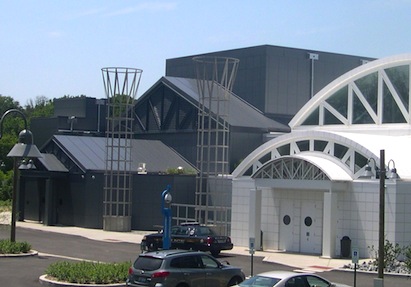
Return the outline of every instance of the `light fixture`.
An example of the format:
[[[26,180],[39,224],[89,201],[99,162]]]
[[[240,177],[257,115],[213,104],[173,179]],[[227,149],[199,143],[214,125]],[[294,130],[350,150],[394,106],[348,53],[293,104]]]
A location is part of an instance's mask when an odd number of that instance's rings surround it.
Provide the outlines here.
[[[373,161],[374,163],[374,170],[378,171],[377,170],[376,162],[374,158],[369,158],[367,162],[367,164],[365,168],[364,173],[362,176],[362,177],[369,178],[375,178],[376,175],[373,173],[372,168],[370,164],[370,161]]]
[[[38,149],[33,143],[33,136],[31,132],[27,128],[27,121],[25,116],[23,112],[17,109],[8,109],[2,116],[0,120],[0,139],[2,138],[3,128],[3,123],[6,116],[12,113],[17,113],[23,118],[24,122],[24,129],[19,134],[19,138],[18,143],[13,146],[13,147],[7,155],[7,157],[11,157],[14,161],[13,168],[13,182],[12,205],[11,217],[10,240],[11,242],[15,242],[16,228],[17,204],[17,191],[19,174],[19,170],[18,161],[23,158],[38,158],[43,157]]]
[[[388,166],[389,175],[388,178],[391,179],[398,179],[399,177],[397,173],[397,169],[396,169],[394,160],[390,159],[387,166]],[[392,163],[393,167],[392,170],[390,167],[390,163]]]

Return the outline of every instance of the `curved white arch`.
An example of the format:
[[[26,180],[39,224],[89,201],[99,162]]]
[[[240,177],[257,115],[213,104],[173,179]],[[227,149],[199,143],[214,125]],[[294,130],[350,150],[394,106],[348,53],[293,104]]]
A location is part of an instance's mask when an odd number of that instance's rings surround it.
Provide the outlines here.
[[[274,160],[283,156],[289,156],[302,158],[314,164],[320,168],[333,180],[351,179],[358,178],[362,173],[364,167],[368,158],[379,158],[376,154],[352,140],[339,134],[325,131],[314,131],[297,131],[281,136],[262,145],[247,156],[233,172],[232,174],[234,178],[244,176],[251,167],[253,174],[266,163]],[[302,151],[299,148],[297,143],[302,141],[308,142],[309,149]],[[315,150],[315,141],[322,141],[325,146],[321,151]],[[290,146],[288,154],[280,154],[278,149],[286,145]],[[338,158],[336,155],[336,145],[343,147],[344,151]],[[361,167],[356,166],[356,161],[361,155],[364,163]],[[336,168],[340,171],[345,171],[340,179],[335,172]]]
[[[289,126],[293,129],[301,126],[304,121],[319,107],[328,109],[329,112],[333,113],[336,118],[341,121],[342,125],[351,125],[350,119],[345,118],[326,103],[325,100],[344,87],[351,84],[353,89],[355,90],[355,84],[352,84],[354,81],[373,73],[378,72],[378,76],[379,86],[383,81],[388,87],[393,96],[394,100],[397,104],[400,111],[403,115],[408,126],[411,122],[410,108],[411,104],[411,94],[409,98],[408,108],[403,105],[399,99],[399,97],[383,69],[411,64],[411,54],[402,54],[373,61],[358,67],[337,78],[321,90],[309,101],[303,106],[290,122]],[[382,124],[382,105],[383,97],[381,92],[382,88],[379,87],[378,102],[379,111],[375,114],[365,103],[365,109],[368,109],[371,118],[378,124]],[[409,79],[411,76],[411,72],[409,72]],[[361,97],[360,100],[364,101]]]
[[[284,156],[273,160],[265,164],[253,176],[253,178],[290,179],[324,180],[347,181],[352,180],[352,178],[346,170],[332,160],[331,156],[324,157],[319,155],[318,153],[301,153],[293,156]],[[290,165],[290,160],[296,159],[298,162],[292,161]],[[303,165],[301,162],[307,163]],[[315,170],[311,167],[317,168]]]

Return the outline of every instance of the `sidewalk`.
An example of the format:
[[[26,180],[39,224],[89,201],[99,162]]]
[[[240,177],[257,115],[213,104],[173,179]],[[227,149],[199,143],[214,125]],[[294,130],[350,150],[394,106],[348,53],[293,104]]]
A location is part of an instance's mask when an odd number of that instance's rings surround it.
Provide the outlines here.
[[[287,253],[279,251],[256,251],[254,256],[259,257],[264,257],[263,261],[277,263],[293,267],[295,267],[297,271],[304,272],[321,272],[341,268],[346,264],[351,263],[351,259],[337,259],[323,258],[319,256]],[[15,224],[20,227],[59,233],[82,236],[89,239],[111,242],[121,242],[140,243],[144,235],[153,232],[151,231],[142,231],[120,232],[105,231],[98,229],[90,229],[77,227],[63,226],[44,226],[43,224],[35,222],[21,222],[19,221]],[[241,255],[250,255],[247,247],[236,246],[231,250],[225,252]]]

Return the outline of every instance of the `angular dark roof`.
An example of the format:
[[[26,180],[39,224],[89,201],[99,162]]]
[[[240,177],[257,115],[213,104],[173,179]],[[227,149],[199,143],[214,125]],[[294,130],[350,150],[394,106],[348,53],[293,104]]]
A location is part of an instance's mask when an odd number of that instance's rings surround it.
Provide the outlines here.
[[[265,116],[262,112],[245,101],[233,93],[230,94],[230,103],[228,121],[231,126],[238,127],[258,128],[267,130],[268,131],[289,132],[290,128]],[[155,86],[162,83],[168,86],[182,97],[197,107],[199,100],[199,96],[196,79],[173,77],[162,77],[155,85]],[[150,88],[143,96],[143,97],[149,94]]]
[[[51,140],[77,165],[84,171],[104,171],[106,167],[105,156],[106,158],[106,138],[100,137],[62,135],[54,135]],[[158,173],[165,172],[170,168],[176,168],[180,166],[187,170],[196,170],[196,168],[183,158],[175,151],[161,142],[156,140],[132,140],[131,161],[131,171],[137,171],[140,163],[145,163],[145,167],[148,173]],[[120,158],[122,156],[120,151]]]
[[[41,162],[41,164],[48,170],[46,171],[57,172],[68,172],[68,169],[57,159],[55,155],[51,154],[42,153],[42,157],[37,159]]]

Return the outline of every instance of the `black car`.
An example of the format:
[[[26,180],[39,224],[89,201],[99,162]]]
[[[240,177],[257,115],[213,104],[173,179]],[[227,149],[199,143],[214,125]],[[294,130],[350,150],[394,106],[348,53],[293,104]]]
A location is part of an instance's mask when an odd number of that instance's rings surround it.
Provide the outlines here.
[[[234,247],[230,237],[217,235],[210,227],[201,225],[197,223],[188,223],[181,225],[172,227],[171,232],[171,249],[179,249],[203,251],[210,252],[213,256],[217,256],[223,250],[230,250]],[[144,236],[141,245],[144,250],[152,251],[162,249],[163,245],[163,232],[155,233]]]
[[[243,271],[239,268],[223,264],[210,255],[206,253],[198,251],[176,250],[163,250],[161,251],[147,252],[139,255],[130,268],[126,286],[139,287],[153,287],[158,286],[169,287],[184,286],[189,287],[193,286],[200,287],[206,287],[210,286],[217,287],[225,287],[232,286],[241,282],[246,278]]]

